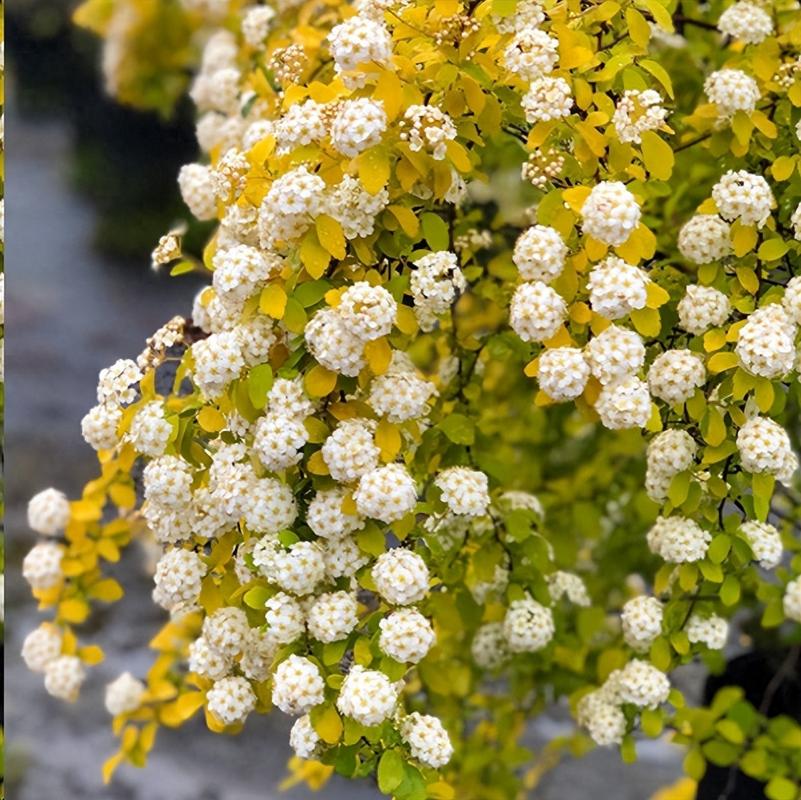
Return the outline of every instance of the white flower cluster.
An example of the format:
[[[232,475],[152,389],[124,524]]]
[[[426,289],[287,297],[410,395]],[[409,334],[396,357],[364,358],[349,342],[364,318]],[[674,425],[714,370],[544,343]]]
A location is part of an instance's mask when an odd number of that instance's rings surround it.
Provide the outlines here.
[[[693,396],[697,388],[702,387],[706,380],[706,371],[703,359],[697,354],[685,349],[672,349],[660,354],[652,363],[648,372],[648,384],[652,395],[671,405],[683,403]]]
[[[526,27],[519,31],[504,52],[504,62],[507,69],[522,78],[530,81],[552,72],[558,60],[558,40],[532,25]]]
[[[442,500],[446,503],[453,514],[475,517],[485,514],[489,506],[490,500],[488,489],[488,478],[483,472],[463,467],[450,467],[439,473],[434,481],[436,486],[442,491]]]
[[[543,342],[553,337],[559,329],[567,316],[567,306],[564,299],[553,289],[539,280],[521,284],[516,290],[510,303],[510,325],[517,335],[525,342]]]
[[[503,623],[503,631],[508,649],[513,653],[536,652],[547,646],[553,638],[555,631],[555,626],[552,611],[533,599],[529,597],[524,599],[513,601],[507,610]]]
[[[737,435],[736,442],[743,468],[749,473],[768,473],[776,476],[779,481],[788,484],[798,467],[798,458],[794,452],[787,432],[775,421],[766,417],[754,416],[743,424]]]
[[[341,74],[346,84],[352,87],[363,85],[367,74],[359,72],[359,68],[371,62],[385,66],[390,63],[392,48],[391,34],[382,21],[376,21],[358,13],[333,28],[328,38],[331,55],[334,59],[337,71]]]
[[[623,142],[639,144],[643,133],[647,131],[659,129],[663,124],[668,112],[661,104],[662,99],[658,92],[649,89],[644,91],[632,90],[626,90],[616,105],[612,121],[619,139]]]
[[[70,505],[65,493],[51,487],[36,494],[30,499],[27,509],[27,519],[29,527],[35,532],[45,536],[56,536],[63,532],[70,519]]]
[[[400,608],[383,618],[379,624],[380,633],[379,640],[379,646],[384,653],[399,662],[416,664],[420,662],[427,654],[436,641],[436,636],[429,620],[415,608]]]
[[[109,714],[113,716],[130,713],[138,709],[146,692],[146,686],[129,672],[124,672],[114,681],[106,687],[105,696],[105,706]]]
[[[593,267],[590,273],[587,285],[590,294],[589,299],[593,311],[609,320],[616,320],[628,314],[632,311],[644,308],[647,301],[647,290],[649,279],[643,270],[615,256],[609,256]]]
[[[448,142],[456,138],[457,130],[450,116],[435,106],[413,105],[408,107],[401,122],[401,139],[408,142],[411,150],[416,152],[424,150],[430,153],[435,160],[441,160],[445,158]]]
[[[525,113],[526,120],[532,124],[542,121],[549,121],[561,119],[570,115],[574,103],[571,88],[565,78],[548,76],[535,77],[531,82],[528,90],[521,100],[521,105]]]
[[[647,542],[650,550],[668,562],[677,564],[697,562],[704,558],[712,538],[711,534],[693,520],[679,516],[658,518],[647,534]]]
[[[692,467],[697,451],[697,446],[690,434],[683,430],[674,428],[665,430],[656,435],[647,448],[646,490],[650,498],[657,502],[663,502],[666,498],[672,480],[675,475]]]
[[[756,521],[746,521],[740,527],[740,531],[747,540],[755,558],[764,569],[772,569],[780,564],[783,553],[783,546],[781,536],[778,530],[772,524]]]
[[[433,330],[438,316],[448,311],[459,296],[467,287],[467,283],[458,264],[458,256],[448,251],[438,251],[422,257],[415,261],[416,269],[411,273],[410,290],[414,301],[415,313],[421,328],[425,331]]]
[[[541,390],[554,401],[561,402],[573,400],[580,396],[583,392],[590,374],[590,367],[582,351],[573,347],[561,347],[545,349],[539,358],[538,379]]]
[[[453,754],[453,747],[447,732],[438,718],[430,715],[424,715],[414,712],[403,719],[399,725],[402,738],[408,744],[412,757],[433,769],[439,769],[447,764]]]
[[[711,73],[707,78],[704,84],[704,91],[711,102],[717,106],[722,117],[729,118],[739,111],[749,113],[754,111],[761,95],[758,85],[752,77],[737,69],[725,68]]]
[[[688,220],[679,231],[678,240],[678,248],[682,255],[693,263],[704,264],[719,260],[731,254],[732,250],[730,235],[730,225],[715,214],[697,214]]]
[[[306,713],[324,700],[325,683],[319,669],[312,661],[296,654],[292,654],[278,665],[273,675],[272,703],[285,713],[292,715],[301,715]]]
[[[640,222],[641,210],[635,198],[623,183],[615,181],[604,181],[594,186],[581,208],[582,228],[584,233],[605,244],[614,246],[621,245],[627,241]]]
[[[738,0],[724,11],[720,16],[718,22],[718,28],[721,33],[748,44],[758,44],[773,33],[773,22],[771,17],[762,7],[746,0]]]
[[[557,602],[565,596],[571,604],[583,607],[591,606],[591,600],[585,584],[582,578],[576,574],[559,570],[547,576],[549,593],[553,601]]]
[[[712,287],[699,285],[688,285],[684,296],[677,305],[679,324],[683,329],[695,335],[702,335],[710,328],[724,325],[731,312],[730,301],[724,293]]]
[[[771,189],[764,177],[750,173],[744,170],[730,171],[725,173],[713,187],[711,193],[720,214],[727,221],[739,220],[743,225],[755,225],[760,228],[764,226],[768,219],[775,202]]]
[[[550,227],[539,225],[535,225],[525,230],[516,241],[513,253],[513,259],[524,281],[540,281],[548,283],[556,279],[563,270],[568,249],[561,236],[556,230]]]
[[[781,378],[793,369],[796,353],[795,341],[796,335],[796,324],[781,304],[776,303],[759,308],[750,314],[740,330],[735,351],[743,368],[754,375],[771,379]]]
[[[624,429],[645,426],[651,414],[651,401],[647,384],[635,376],[629,376],[621,379],[604,387],[598,397],[595,408],[603,425],[612,430]]]
[[[331,126],[331,143],[335,149],[346,156],[353,157],[365,150],[379,143],[387,125],[387,117],[382,103],[363,98],[342,101],[333,119]]]
[[[688,621],[686,628],[687,637],[691,643],[701,643],[713,650],[722,650],[728,641],[729,626],[725,619],[716,615],[702,615],[695,612]]]
[[[429,582],[429,573],[427,565],[421,556],[406,549],[394,548],[380,555],[373,566],[371,574],[378,594],[389,604],[405,606],[418,602],[427,594]]]
[[[627,601],[624,605],[621,612],[621,620],[624,638],[627,644],[637,652],[643,652],[648,650],[655,639],[661,634],[663,619],[663,607],[661,602],[654,597],[638,596]]]
[[[208,569],[197,553],[182,549],[171,549],[162,556],[157,565],[154,578],[155,586],[152,597],[156,603],[169,611],[192,608],[200,596],[202,580]]]
[[[801,577],[796,577],[787,584],[783,598],[783,607],[784,613],[787,618],[795,621],[801,623]]]
[[[337,700],[337,709],[344,715],[353,719],[360,724],[368,726],[378,725],[391,716],[397,704],[399,693],[399,687],[391,682],[385,674],[376,670],[370,670],[356,664],[351,668],[342,684]]]

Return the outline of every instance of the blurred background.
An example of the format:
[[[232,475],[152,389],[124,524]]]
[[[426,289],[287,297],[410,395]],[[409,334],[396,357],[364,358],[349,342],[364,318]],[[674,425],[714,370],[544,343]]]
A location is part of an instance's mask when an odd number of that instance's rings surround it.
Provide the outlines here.
[[[8,99],[6,129],[10,157],[7,169],[8,324],[7,329],[7,507],[8,553],[6,655],[7,788],[13,800],[263,800],[311,797],[303,787],[279,793],[289,751],[286,736],[291,721],[281,715],[250,719],[242,736],[230,738],[207,733],[203,722],[162,734],[146,771],[122,768],[111,787],[102,787],[99,767],[115,747],[102,700],[103,686],[125,669],[142,676],[151,662],[146,643],[159,625],[161,613],[150,601],[151,585],[135,547],[121,563],[118,576],[129,591],[126,601],[99,613],[84,633],[107,650],[107,662],[92,670],[79,703],[71,707],[48,697],[39,675],[29,674],[18,655],[23,636],[39,623],[36,609],[19,574],[19,562],[33,540],[24,523],[28,496],[52,484],[74,497],[96,470],[95,454],[80,438],[80,419],[95,402],[96,373],[119,357],[135,357],[149,334],[175,314],[188,314],[198,284],[195,279],[158,277],[149,268],[149,252],[174,221],[188,218],[174,183],[180,165],[196,157],[191,111],[186,103],[169,119],[121,108],[104,97],[97,69],[98,49],[94,38],[71,27],[68,0],[8,0],[6,22]],[[680,775],[681,752],[664,742],[645,742],[637,766],[623,766],[617,753],[598,751],[579,761],[566,762],[545,776],[531,796],[545,800],[588,800],[603,792],[616,800],[644,800]],[[526,743],[538,747],[571,727],[565,716],[558,714],[538,721]],[[368,784],[334,783],[323,793],[332,800],[374,798],[381,795]],[[199,249],[207,231],[197,226],[190,231],[188,247]],[[699,692],[700,674],[689,672],[685,688]]]

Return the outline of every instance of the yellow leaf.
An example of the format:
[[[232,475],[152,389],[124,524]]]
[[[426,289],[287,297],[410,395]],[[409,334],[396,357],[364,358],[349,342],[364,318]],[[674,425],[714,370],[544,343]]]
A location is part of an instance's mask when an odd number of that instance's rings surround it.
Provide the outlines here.
[[[771,139],[775,139],[779,133],[776,126],[761,110],[756,110],[751,114],[751,119],[756,128],[767,137]]]
[[[759,378],[757,381],[754,394],[757,405],[762,413],[767,414],[770,410],[773,404],[775,397],[775,391],[772,382],[765,378]]]
[[[473,167],[466,149],[454,140],[450,140],[447,144],[446,149],[449,160],[458,171],[465,174],[470,172]]]
[[[85,621],[89,613],[89,605],[84,600],[77,598],[65,599],[59,604],[58,611],[58,617],[63,620],[70,623],[79,624]]]
[[[375,441],[381,452],[381,458],[385,463],[389,463],[393,461],[400,450],[402,441],[400,432],[397,426],[383,418],[378,424],[375,435]]]
[[[197,413],[197,422],[204,431],[216,433],[224,429],[227,424],[225,417],[218,409],[211,406],[205,406]]]
[[[404,305],[399,304],[395,323],[398,329],[403,333],[410,336],[415,334],[418,329],[418,325],[416,317],[412,308]]]
[[[326,251],[332,256],[337,259],[344,259],[346,252],[346,243],[343,231],[339,222],[327,214],[320,214],[315,221],[315,225],[319,242]]]
[[[132,486],[126,484],[116,483],[109,488],[109,496],[114,504],[123,509],[132,509],[136,504],[136,493]]]
[[[313,713],[312,717],[314,729],[324,742],[331,744],[337,743],[342,735],[343,727],[342,721],[333,705],[326,705],[323,710],[319,715]]]
[[[338,375],[335,373],[318,364],[313,367],[305,376],[304,383],[307,392],[311,397],[318,398],[325,397],[333,391],[337,383]]]
[[[307,463],[307,470],[311,473],[317,475],[326,475],[330,474],[329,470],[322,456],[322,452],[318,450],[311,455]]]
[[[762,261],[773,261],[781,258],[789,251],[789,244],[780,238],[773,238],[765,241],[761,244],[757,252],[758,258]]]
[[[87,593],[91,598],[110,603],[116,602],[123,597],[124,593],[121,585],[114,578],[106,578],[95,583],[89,588]]]
[[[756,294],[759,289],[759,280],[753,268],[742,266],[738,266],[736,269],[737,278],[741,285],[751,294]]]
[[[645,131],[642,135],[642,142],[641,147],[644,164],[652,176],[660,180],[668,180],[671,175],[674,163],[674,154],[672,148],[658,135],[653,131]]]
[[[316,229],[312,228],[307,231],[301,243],[300,250],[300,258],[306,270],[312,278],[317,279],[321,277],[325,272],[330,261],[330,253],[321,245],[317,235]]]
[[[367,191],[371,194],[377,194],[387,184],[390,174],[390,165],[388,152],[383,146],[379,145],[362,152],[358,157],[357,165],[359,178]]]
[[[641,335],[649,337],[654,337],[659,335],[661,328],[661,318],[658,310],[650,308],[645,308],[632,311],[630,317],[635,328]]]
[[[588,305],[583,302],[575,302],[570,308],[570,318],[574,321],[580,324],[588,324],[592,317],[592,313]]]
[[[259,308],[261,312],[275,319],[279,320],[283,318],[287,301],[287,295],[283,286],[278,283],[270,283],[262,290],[259,301]]]
[[[777,157],[771,167],[771,173],[774,179],[781,182],[788,180],[792,175],[795,168],[796,161],[795,157],[785,155]]]
[[[647,59],[643,59],[638,62],[640,66],[656,78],[663,87],[671,99],[674,97],[672,84],[669,73],[658,62]]]
[[[735,221],[732,225],[731,230],[731,240],[735,255],[741,257],[752,250],[756,244],[758,236],[755,226],[748,226],[742,225],[739,221]]]
[[[537,377],[539,369],[539,356],[528,363],[524,369],[524,374],[528,377],[533,378]]]
[[[647,285],[646,292],[647,302],[646,300],[647,307],[655,309],[660,307],[669,301],[670,297],[667,291],[652,281],[649,281]]]
[[[738,357],[734,352],[728,352],[717,353],[710,357],[707,365],[710,372],[715,374],[732,369],[738,366]]]
[[[111,781],[114,773],[117,769],[125,760],[125,756],[123,752],[117,752],[105,761],[102,766],[102,775],[103,783],[107,786]]]
[[[385,336],[379,339],[370,341],[365,345],[364,352],[367,363],[374,375],[379,375],[385,373],[389,366],[392,358],[392,349]]]
[[[82,522],[90,522],[99,520],[102,516],[102,508],[96,501],[85,499],[73,501],[70,505],[72,519]]]
[[[381,74],[377,82],[373,95],[373,99],[382,102],[389,122],[393,120],[398,114],[402,105],[403,97],[403,93],[401,83],[396,73],[390,70],[385,70]]]
[[[417,235],[419,228],[419,219],[413,210],[404,206],[390,205],[387,209],[398,222],[406,235],[413,238]]]
[[[658,791],[652,796],[651,800],[693,800],[696,796],[697,786],[697,782],[688,777],[684,777],[679,779],[673,784]]]
[[[455,790],[451,785],[439,779],[439,781],[426,785],[427,797],[433,800],[454,800],[455,796]]]
[[[577,186],[562,191],[562,198],[574,212],[579,213],[591,191],[590,187],[584,186]]]
[[[189,692],[181,695],[175,702],[176,711],[178,716],[182,722],[187,720],[193,716],[203,705],[205,701],[205,692]]]
[[[95,666],[103,662],[105,656],[102,648],[96,645],[82,647],[78,651],[78,657],[86,664],[90,666]]]
[[[708,331],[704,335],[704,348],[706,352],[713,352],[722,348],[726,342],[726,332],[721,329],[713,329]]]
[[[628,30],[632,40],[642,48],[646,48],[649,42],[651,35],[651,31],[647,21],[640,12],[632,8],[628,8],[625,13],[626,21],[628,25]]]

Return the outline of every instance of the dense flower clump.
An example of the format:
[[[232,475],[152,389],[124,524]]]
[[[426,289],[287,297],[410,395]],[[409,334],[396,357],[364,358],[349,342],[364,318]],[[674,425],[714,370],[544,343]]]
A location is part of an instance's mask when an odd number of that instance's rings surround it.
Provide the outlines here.
[[[152,597],[169,618],[151,644],[158,654],[146,678],[122,674],[105,695],[123,746],[108,764],[142,763],[158,726],[178,726],[202,709],[211,731],[231,734],[272,707],[295,718],[290,737],[295,775],[319,784],[332,772],[376,778],[381,791],[400,800],[517,798],[531,779],[520,771],[524,722],[555,699],[567,698],[580,730],[563,740],[580,753],[589,741],[634,755],[636,737],[670,731],[691,750],[686,763],[694,778],[738,740],[760,780],[798,781],[786,751],[799,729],[784,734],[738,697],[699,713],[670,682],[674,668],[698,658],[714,661],[746,614],[780,645],[801,619],[797,470],[801,304],[798,157],[801,80],[796,59],[801,23],[789,8],[727,2],[690,11],[661,0],[614,3],[408,1],[248,4],[232,0],[155,4],[123,0],[102,11],[90,0],[77,16],[106,37],[106,82],[127,100],[162,84],[142,81],[141,47],[152,47],[165,6],[172,8],[176,61],[165,67],[163,91],[192,72],[190,95],[198,110],[198,161],[183,167],[177,179],[189,214],[217,226],[203,253],[186,252],[175,230],[158,242],[152,262],[209,273],[189,318],[164,325],[137,359],[121,359],[99,374],[97,402],[81,425],[103,468],[77,501],[49,488],[30,500],[29,525],[41,538],[24,559],[23,574],[53,619],[26,637],[22,656],[54,696],[74,700],[100,650],[76,639],[92,603],[118,600],[123,588],[104,571],[134,539],[156,551]],[[124,9],[138,8],[147,36],[120,23]]]

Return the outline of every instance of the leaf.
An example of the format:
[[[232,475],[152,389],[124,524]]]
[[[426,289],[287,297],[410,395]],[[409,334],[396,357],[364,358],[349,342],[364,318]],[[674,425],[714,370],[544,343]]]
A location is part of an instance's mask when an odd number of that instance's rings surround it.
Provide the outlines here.
[[[740,584],[737,578],[733,575],[728,575],[724,580],[719,592],[720,598],[724,605],[731,607],[735,605],[739,600],[740,596]]]
[[[643,133],[641,147],[644,164],[652,176],[660,180],[668,180],[671,176],[675,159],[672,148],[655,132],[650,130]]]
[[[710,372],[716,374],[737,367],[739,363],[739,359],[735,353],[728,351],[714,354],[710,357],[707,365]]]
[[[449,440],[457,444],[472,445],[475,439],[474,424],[471,419],[461,414],[456,413],[450,415],[436,426],[443,431]]]
[[[759,289],[759,280],[753,268],[742,265],[736,267],[736,273],[738,280],[744,289],[751,294],[756,294]]]
[[[398,222],[405,234],[411,238],[416,237],[419,230],[420,224],[417,216],[413,210],[404,206],[394,205],[390,205],[387,209]]]
[[[639,66],[647,71],[656,78],[663,87],[670,98],[673,99],[674,95],[671,79],[667,71],[658,63],[649,59],[643,59],[638,62]]]
[[[775,485],[775,476],[767,473],[756,473],[752,475],[752,488],[755,514],[759,521],[765,521],[768,515]]]
[[[88,595],[93,599],[99,600],[104,602],[111,603],[118,601],[123,597],[124,593],[123,589],[119,582],[112,578],[107,578],[94,583],[88,590]]]
[[[292,296],[305,308],[309,308],[322,300],[331,288],[331,284],[324,280],[314,280],[301,283],[295,288]]]
[[[320,243],[316,229],[308,229],[301,243],[299,254],[301,261],[309,275],[315,279],[319,278],[324,274],[328,267],[331,255]]]
[[[381,792],[385,794],[391,794],[394,790],[398,788],[404,779],[404,762],[401,756],[397,750],[391,749],[384,752],[378,764],[377,775],[378,787]]]
[[[374,375],[381,375],[385,373],[389,367],[392,359],[392,349],[386,337],[381,338],[367,342],[364,348],[364,352],[365,358],[370,369]]]
[[[707,552],[707,556],[714,564],[721,564],[725,559],[731,548],[731,539],[727,534],[721,533],[714,537]]]
[[[625,14],[625,16],[631,38],[636,44],[643,48],[647,47],[651,36],[651,31],[647,21],[640,12],[632,8],[627,8]]]
[[[270,283],[262,290],[259,301],[259,308],[261,312],[277,320],[281,320],[283,318],[287,302],[287,296],[283,285],[276,283]]]
[[[448,224],[438,215],[430,212],[422,215],[421,220],[422,228],[425,238],[433,251],[448,250],[450,239]]]
[[[357,166],[359,178],[364,187],[370,194],[375,195],[384,188],[390,178],[390,165],[388,151],[383,145],[377,145],[361,153],[357,160]]]
[[[735,255],[741,257],[748,253],[755,247],[758,236],[755,226],[744,226],[738,221],[732,224],[731,231],[731,240]]]
[[[333,372],[318,364],[313,367],[306,375],[304,379],[304,385],[307,392],[312,398],[321,398],[330,394],[336,386],[338,378],[337,373]]]
[[[774,261],[783,257],[789,251],[789,244],[785,241],[779,238],[772,238],[762,243],[757,252],[757,257],[762,261]]]
[[[314,707],[310,713],[311,721],[314,729],[324,742],[328,744],[336,744],[342,736],[343,728],[342,720],[333,705],[329,704]]]
[[[770,169],[773,178],[778,181],[782,182],[788,180],[792,175],[795,169],[796,160],[793,156],[782,155],[775,159]]]
[[[340,260],[344,258],[346,253],[346,240],[340,223],[332,217],[326,214],[321,214],[315,220],[315,227],[320,245],[333,257]]]
[[[706,770],[706,762],[699,747],[693,747],[688,752],[684,760],[683,765],[684,772],[691,778],[697,781],[701,779],[704,775]]]
[[[227,424],[225,417],[218,409],[211,406],[204,406],[198,413],[196,418],[201,428],[206,431],[215,433],[224,429]]]
[[[765,796],[770,800],[796,800],[798,788],[797,784],[787,778],[778,776],[771,779],[765,787]]]
[[[272,387],[274,378],[272,369],[269,364],[260,364],[251,368],[248,378],[247,385],[248,396],[252,405],[256,409],[261,409],[265,406],[268,392]]]
[[[384,418],[379,423],[376,430],[375,441],[380,450],[381,459],[386,463],[394,461],[401,448],[402,441],[400,431],[398,427]]]
[[[449,140],[446,146],[446,150],[448,158],[455,168],[460,172],[465,174],[471,172],[473,168],[471,161],[468,155],[468,151],[460,144],[454,140]]]
[[[294,297],[289,297],[286,304],[286,308],[284,312],[283,321],[284,326],[292,333],[302,333],[305,327],[308,317],[303,307]]]
[[[630,317],[635,328],[641,335],[648,337],[653,337],[658,336],[661,330],[661,317],[658,310],[651,308],[635,309],[630,313]]]

